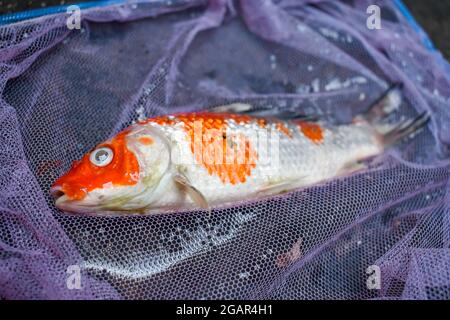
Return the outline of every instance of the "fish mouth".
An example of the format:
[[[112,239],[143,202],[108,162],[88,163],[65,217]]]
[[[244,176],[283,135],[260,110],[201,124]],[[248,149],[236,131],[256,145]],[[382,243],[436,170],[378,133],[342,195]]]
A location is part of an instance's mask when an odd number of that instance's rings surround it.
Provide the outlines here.
[[[73,206],[69,205],[69,200],[67,196],[63,190],[61,186],[52,186],[50,190],[50,195],[53,197],[55,205],[58,209],[65,211],[69,211],[72,212],[73,210]],[[68,209],[72,208],[72,210]]]
[[[62,197],[66,196],[65,195],[64,191],[63,191],[61,186],[54,186],[50,188],[50,194],[54,199],[55,201]]]
[[[81,213],[85,212],[89,208],[86,208],[75,201],[69,199],[67,195],[65,193],[61,186],[54,186],[50,188],[50,195],[53,197],[56,208],[57,208],[63,211],[71,213]],[[91,210],[94,208],[90,208]]]
[[[58,204],[60,204],[68,200],[68,199],[63,190],[61,186],[52,186],[50,190],[50,194],[53,198],[55,200],[55,204],[58,208]]]

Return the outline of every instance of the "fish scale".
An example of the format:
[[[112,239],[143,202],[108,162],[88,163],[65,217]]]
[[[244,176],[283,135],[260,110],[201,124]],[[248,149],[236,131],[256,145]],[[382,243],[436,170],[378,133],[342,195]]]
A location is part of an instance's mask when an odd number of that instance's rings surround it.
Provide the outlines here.
[[[361,123],[332,127],[322,123],[312,123],[301,121],[287,121],[245,117],[241,119],[236,115],[208,113],[202,113],[166,118],[150,119],[140,125],[149,125],[161,131],[172,144],[181,151],[188,164],[181,164],[193,186],[200,191],[211,204],[240,200],[259,193],[270,193],[270,189],[284,183],[293,187],[299,187],[309,185],[322,180],[334,177],[348,164],[354,161],[377,154],[381,151],[382,147],[375,137],[374,131],[368,123]],[[221,128],[230,136],[244,136],[257,155],[266,152],[271,142],[260,138],[261,135],[275,140],[277,150],[273,150],[268,158],[256,159],[254,167],[248,164],[251,169],[244,181],[233,182],[222,180],[217,172],[209,172],[204,164],[195,157],[191,147],[192,141],[189,129],[196,120],[202,124],[206,117],[208,124],[207,128]],[[313,125],[322,132],[323,138],[318,141],[302,131],[302,124]],[[183,200],[175,196],[162,198],[157,204],[162,206],[171,205],[184,201],[190,202],[188,197]],[[232,164],[227,167],[232,172],[238,170],[238,166]],[[220,125],[214,125],[214,120],[219,120]]]

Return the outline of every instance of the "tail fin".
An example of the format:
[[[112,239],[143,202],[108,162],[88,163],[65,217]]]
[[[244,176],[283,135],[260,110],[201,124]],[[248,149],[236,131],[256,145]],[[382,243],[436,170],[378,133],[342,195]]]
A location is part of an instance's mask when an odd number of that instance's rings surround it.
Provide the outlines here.
[[[388,88],[370,107],[365,116],[367,121],[372,124],[377,124],[394,111],[398,109],[402,102],[402,95],[403,83],[395,83]]]
[[[391,147],[410,135],[422,129],[430,119],[430,115],[426,112],[420,114],[413,119],[404,120],[396,125],[390,125],[383,123],[386,117],[399,108],[402,102],[402,90],[403,86],[401,83],[397,83],[390,86],[380,98],[375,101],[364,116],[367,121],[373,126],[380,135],[380,138],[384,146],[387,148]]]
[[[411,119],[401,122],[393,128],[386,132],[382,134],[382,138],[383,144],[387,147],[394,145],[403,139],[416,132],[420,130],[427,124],[430,119],[430,115],[426,112],[423,112],[413,119]]]

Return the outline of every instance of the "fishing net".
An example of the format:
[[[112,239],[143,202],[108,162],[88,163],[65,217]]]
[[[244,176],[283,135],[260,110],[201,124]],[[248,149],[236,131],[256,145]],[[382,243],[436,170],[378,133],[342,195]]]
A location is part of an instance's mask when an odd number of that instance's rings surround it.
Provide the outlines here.
[[[68,29],[66,12],[0,27],[0,297],[9,299],[22,298],[71,299],[223,299],[448,299],[450,295],[450,205],[449,201],[450,91],[449,67],[438,53],[424,47],[421,36],[401,13],[398,1],[177,1],[125,3],[81,11],[81,29]],[[88,150],[140,118],[176,112],[200,110],[237,101],[251,103],[255,108],[270,107],[293,109],[337,123],[347,122],[366,109],[393,82],[403,82],[405,99],[391,120],[406,119],[426,110],[432,115],[428,127],[370,163],[369,169],[309,188],[212,211],[211,216],[201,211],[145,216],[98,217],[63,214],[55,208],[49,190],[51,184]],[[381,8],[381,29],[369,29],[367,8],[374,3]],[[69,284],[78,267],[81,273],[79,289]]]

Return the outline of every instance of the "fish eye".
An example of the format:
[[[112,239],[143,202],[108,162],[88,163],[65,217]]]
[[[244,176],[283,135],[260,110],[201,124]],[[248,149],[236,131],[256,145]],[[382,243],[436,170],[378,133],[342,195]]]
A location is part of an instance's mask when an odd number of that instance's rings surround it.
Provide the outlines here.
[[[106,147],[102,147],[93,151],[90,155],[90,159],[91,163],[97,166],[102,167],[107,165],[112,162],[113,156],[113,152],[110,148]]]

